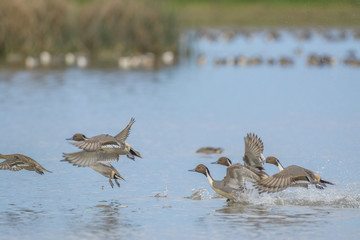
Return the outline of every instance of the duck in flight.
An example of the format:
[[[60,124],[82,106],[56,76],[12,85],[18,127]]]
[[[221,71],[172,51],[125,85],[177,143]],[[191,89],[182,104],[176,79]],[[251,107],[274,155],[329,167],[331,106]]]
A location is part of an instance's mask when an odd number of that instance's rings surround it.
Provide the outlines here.
[[[319,175],[312,171],[296,165],[292,165],[288,167],[284,168],[276,157],[271,156],[266,158],[266,162],[277,166],[282,170],[278,173],[268,177],[269,178],[259,180],[255,183],[255,187],[261,192],[268,192],[268,193],[281,191],[289,187],[294,186],[298,184],[314,184],[316,188],[320,189],[324,189],[327,185],[334,185],[333,183],[322,179]]]

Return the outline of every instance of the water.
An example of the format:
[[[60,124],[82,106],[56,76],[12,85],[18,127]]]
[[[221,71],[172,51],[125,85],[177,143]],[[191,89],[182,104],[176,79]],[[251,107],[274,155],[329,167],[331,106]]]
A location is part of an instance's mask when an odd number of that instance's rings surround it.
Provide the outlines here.
[[[199,38],[192,41],[193,55],[180,61],[179,65],[155,71],[123,71],[115,69],[53,69],[18,70],[2,68],[0,72],[0,140],[1,154],[22,153],[31,157],[53,172],[41,175],[24,170],[18,172],[0,171],[0,239],[225,239],[230,238],[279,239],[358,239],[360,232],[360,179],[359,175],[360,135],[360,69],[344,65],[341,61],[350,50],[360,53],[359,41],[350,36],[340,41],[329,41],[317,34],[309,41],[298,41],[285,30],[280,41],[264,42],[264,32],[257,32],[251,41],[238,37],[229,42],[223,40],[215,41]],[[251,194],[249,198],[238,203],[228,203],[212,191],[203,175],[186,171],[201,163],[207,165],[215,179],[222,179],[226,168],[209,164],[220,156],[198,156],[194,151],[203,146],[224,147],[223,154],[236,162],[240,162],[244,151],[243,137],[249,132],[254,132],[263,138],[266,156],[276,155],[285,166],[297,164],[316,171],[325,179],[337,183],[323,191],[315,189],[290,189],[276,194]],[[77,132],[92,136],[102,133],[117,134],[129,121],[131,117],[137,118],[127,141],[144,156],[132,162],[124,156],[114,165],[125,179],[120,188],[111,188],[106,178],[89,168],[79,168],[62,161],[62,154],[78,150],[64,140]],[[215,66],[215,58],[233,57],[241,54],[248,56],[278,57],[286,54],[294,59],[294,65],[286,67],[265,65],[240,67],[236,66]],[[306,66],[306,56],[313,52],[320,54],[327,53],[340,59],[337,66],[313,67]],[[198,66],[195,59],[198,54],[206,55],[208,62],[203,66]],[[270,175],[277,171],[274,166],[265,166]],[[303,51],[302,56],[296,56],[293,50],[300,47]]]

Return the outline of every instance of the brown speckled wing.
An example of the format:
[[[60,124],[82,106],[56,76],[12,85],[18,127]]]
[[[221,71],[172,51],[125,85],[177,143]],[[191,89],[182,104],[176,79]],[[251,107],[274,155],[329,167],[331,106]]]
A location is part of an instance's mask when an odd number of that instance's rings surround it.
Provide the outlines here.
[[[1,170],[5,170],[18,171],[23,169],[22,164],[23,166],[23,162],[13,159],[9,159],[11,160],[7,160],[1,163],[0,164],[0,168]]]
[[[261,170],[263,169],[264,161],[263,152],[264,148],[262,140],[256,135],[252,133],[250,133],[244,138],[245,144],[245,151],[243,159],[245,164],[252,167],[257,168]]]
[[[133,119],[132,117],[129,123],[120,133],[115,136],[116,139],[121,142],[125,142],[128,137],[130,133],[131,128],[133,124],[135,121],[134,117]]]
[[[254,184],[257,189],[261,191],[259,192],[278,192],[283,190],[290,186],[292,182],[290,177],[287,177],[281,174],[276,174],[274,175],[269,177],[265,179],[258,181]]]

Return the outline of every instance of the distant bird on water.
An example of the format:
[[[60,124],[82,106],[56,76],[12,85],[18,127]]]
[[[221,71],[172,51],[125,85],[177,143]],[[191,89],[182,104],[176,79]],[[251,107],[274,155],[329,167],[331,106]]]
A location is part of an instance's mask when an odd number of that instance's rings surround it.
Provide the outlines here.
[[[53,173],[51,171],[47,170],[38,163],[38,162],[31,158],[27,156],[20,154],[12,154],[6,155],[0,154],[0,159],[6,159],[6,160],[0,163],[0,169],[3,170],[19,171],[23,169],[29,170],[30,171],[34,171],[41,175],[44,174],[44,171],[51,173]]]
[[[199,149],[195,152],[197,153],[202,154],[220,154],[224,151],[223,150],[222,148],[208,147],[203,147]]]

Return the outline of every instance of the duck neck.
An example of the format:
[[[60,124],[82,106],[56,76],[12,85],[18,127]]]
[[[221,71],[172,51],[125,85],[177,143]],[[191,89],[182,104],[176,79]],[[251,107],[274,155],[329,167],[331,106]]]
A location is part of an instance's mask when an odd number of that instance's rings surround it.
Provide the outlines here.
[[[213,179],[208,169],[206,169],[206,174],[205,175],[211,187],[213,186]]]
[[[277,166],[279,170],[280,171],[284,170],[284,168],[278,159],[277,161],[276,159],[277,165]]]
[[[231,166],[232,164],[232,163],[230,159],[227,159],[228,166]]]

